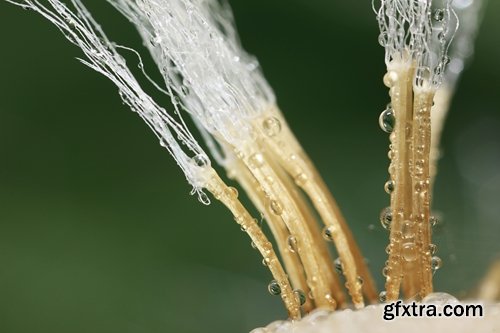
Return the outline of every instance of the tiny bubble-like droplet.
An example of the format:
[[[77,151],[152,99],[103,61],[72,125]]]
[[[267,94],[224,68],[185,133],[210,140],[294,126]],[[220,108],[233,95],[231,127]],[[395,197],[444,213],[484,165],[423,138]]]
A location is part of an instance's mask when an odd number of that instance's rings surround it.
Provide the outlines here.
[[[281,294],[281,288],[279,284],[276,280],[274,280],[270,282],[268,286],[268,290],[272,296],[273,295],[276,296]]]
[[[402,237],[405,239],[410,239],[415,237],[414,222],[413,222],[409,220],[405,220],[402,225]]]
[[[235,187],[231,187],[231,186],[227,188],[227,194],[233,197],[237,198],[239,194],[237,189]]]
[[[442,9],[437,9],[436,11],[435,9],[434,15],[434,19],[439,22],[443,21],[443,20],[445,16],[445,11]]]
[[[403,257],[406,261],[411,262],[416,261],[418,252],[417,254],[415,243],[411,242],[410,242],[402,245],[402,253]]]
[[[336,309],[337,305],[337,303],[333,296],[331,294],[327,294],[326,293],[325,298],[330,305],[331,305],[333,309]]]
[[[283,208],[280,202],[276,200],[270,200],[270,202],[269,207],[272,213],[276,215],[281,215],[283,212]]]
[[[437,217],[433,216],[430,216],[429,221],[430,225],[433,227],[434,227],[439,223],[439,219],[438,221]]]
[[[305,304],[307,299],[305,294],[302,290],[298,289],[296,289],[295,291],[294,289],[294,294],[295,294],[301,306]]]
[[[328,241],[332,241],[335,231],[336,231],[334,226],[333,225],[329,225],[324,227],[322,233],[324,239]]]
[[[342,263],[340,257],[339,257],[334,260],[334,265],[335,269],[338,274],[343,274],[343,268]]]
[[[206,155],[202,154],[198,154],[192,158],[192,160],[196,166],[204,168],[210,166],[210,161]]]
[[[268,258],[263,258],[262,262],[263,266],[267,266],[265,267],[269,266],[271,260]]]
[[[256,153],[252,155],[251,155],[249,159],[248,160],[249,165],[253,168],[257,168],[261,167],[264,163],[264,156],[260,153]]]
[[[398,79],[398,75],[397,72],[393,71],[389,71],[384,75],[383,80],[383,82],[386,87],[390,88],[394,86]]]
[[[386,182],[384,186],[384,189],[386,193],[391,194],[394,190],[395,186],[394,188],[394,182],[391,180],[390,180]]]
[[[263,121],[263,130],[266,135],[270,137],[273,137],[277,135],[281,132],[281,124],[280,120],[274,117],[269,117]]]
[[[384,268],[382,270],[382,274],[385,278],[386,277],[389,275],[390,269],[388,266],[384,266]]]
[[[381,303],[385,303],[387,300],[387,295],[386,291],[381,291],[379,294],[379,300]]]
[[[378,41],[381,46],[384,47],[386,46],[386,34],[382,33],[380,33],[378,37]]]
[[[305,173],[301,172],[295,176],[294,180],[297,186],[302,186],[306,184],[308,180],[308,176]]]
[[[296,237],[292,236],[289,236],[287,239],[288,248],[290,252],[295,253],[297,252],[297,241]]]
[[[387,230],[390,230],[391,223],[393,218],[391,208],[389,207],[387,207],[383,209],[380,214],[380,221],[383,228]]]
[[[434,255],[431,259],[431,268],[434,272],[441,268],[442,266],[442,261],[439,257],[435,256]]]
[[[356,281],[357,288],[361,288],[363,285],[364,281],[362,277],[361,276],[357,276]]]
[[[389,104],[385,110],[380,114],[379,119],[379,125],[382,130],[387,133],[391,133],[393,131],[395,124],[396,121],[393,109],[392,108]]]
[[[433,255],[437,252],[437,246],[434,244],[429,244],[429,252],[432,256]]]

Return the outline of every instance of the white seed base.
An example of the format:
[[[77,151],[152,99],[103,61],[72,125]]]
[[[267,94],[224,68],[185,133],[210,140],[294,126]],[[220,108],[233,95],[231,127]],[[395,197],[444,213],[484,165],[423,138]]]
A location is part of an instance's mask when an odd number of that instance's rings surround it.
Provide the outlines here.
[[[500,332],[500,304],[487,304],[477,301],[458,302],[452,296],[442,293],[437,293],[427,297],[425,304],[435,304],[439,314],[445,304],[457,305],[462,304],[483,304],[483,317],[438,317],[398,317],[391,320],[384,320],[383,317],[385,304],[367,306],[363,309],[354,311],[349,309],[332,312],[323,310],[316,310],[299,321],[276,321],[263,328],[254,329],[251,333],[351,333],[359,332],[380,333],[411,333],[424,332],[428,333],[439,332],[467,333],[474,332]]]

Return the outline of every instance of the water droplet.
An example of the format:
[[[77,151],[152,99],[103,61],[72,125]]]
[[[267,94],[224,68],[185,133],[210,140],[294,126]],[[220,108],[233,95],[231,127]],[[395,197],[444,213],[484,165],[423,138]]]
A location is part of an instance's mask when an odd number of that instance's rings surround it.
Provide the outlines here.
[[[192,158],[192,160],[196,166],[204,168],[210,166],[210,161],[208,157],[206,155],[202,154],[198,154]]]
[[[435,256],[434,255],[431,259],[431,268],[433,271],[434,272],[441,268],[442,266],[442,261],[439,257]]]
[[[332,225],[330,225],[324,227],[322,232],[323,236],[324,239],[328,241],[333,241],[333,237],[335,232],[336,232],[336,228]]]
[[[333,296],[331,294],[327,294],[326,293],[325,298],[327,301],[333,308],[334,310],[337,306],[337,303]]]
[[[431,255],[434,255],[437,251],[437,246],[434,244],[429,244],[429,251]]]
[[[410,239],[414,237],[415,235],[415,223],[409,220],[405,220],[402,225],[402,237],[405,239]]]
[[[297,252],[297,239],[293,236],[289,236],[287,239],[288,248],[290,252],[295,253]]]
[[[380,114],[379,119],[379,125],[382,130],[387,133],[391,133],[393,131],[395,124],[396,118],[395,120],[394,112],[392,108],[389,104],[385,110]]]
[[[380,33],[378,37],[378,41],[381,46],[383,47],[387,46],[386,45],[387,34],[385,33]]]
[[[393,150],[389,150],[388,152],[388,156],[389,160],[392,160],[394,157],[394,152]]]
[[[430,68],[425,66],[421,66],[416,69],[415,80],[415,85],[418,87],[423,87],[425,83],[429,83],[431,79],[432,76]]]
[[[379,300],[381,303],[385,303],[387,300],[387,295],[386,291],[381,291],[379,294]]]
[[[444,55],[441,60],[442,64],[445,66],[449,64],[450,62],[450,58],[446,55]]]
[[[390,230],[390,228],[393,216],[392,217],[392,212],[390,207],[387,207],[383,209],[380,214],[380,221],[383,228],[387,230]]]
[[[338,274],[343,274],[343,269],[342,262],[340,258],[341,257],[339,257],[334,260],[334,265],[335,269]]]
[[[260,153],[256,153],[252,155],[251,155],[248,161],[251,168],[258,168],[262,166],[264,163],[264,156]]]
[[[384,277],[388,277],[390,272],[390,270],[389,266],[386,265],[382,270],[382,274]]]
[[[301,172],[302,173],[297,174],[294,179],[295,183],[299,186],[303,186],[307,183],[308,179],[308,177],[305,173]]]
[[[269,284],[268,286],[268,290],[272,296],[273,295],[276,296],[281,294],[281,288],[279,284],[276,280],[272,280]]]
[[[263,258],[262,263],[263,265],[267,267],[267,265],[268,267],[271,261],[269,258]]]
[[[391,244],[388,244],[385,249],[386,254],[390,254],[392,249],[392,248]]]
[[[363,285],[364,281],[362,277],[361,276],[357,276],[356,281],[356,286],[357,288],[361,288]]]
[[[269,185],[273,185],[274,183],[274,178],[270,176],[266,176],[265,179],[265,180]]]
[[[278,118],[272,117],[268,117],[270,118],[265,119],[263,123],[263,129],[265,134],[270,137],[273,137],[277,135],[281,132],[281,123]]]
[[[239,216],[235,216],[234,219],[237,223],[241,225],[244,221],[244,219],[245,221],[244,216],[238,215]]]
[[[427,191],[426,190],[428,186],[429,182],[428,180],[426,181],[420,181],[416,183],[415,184],[415,190],[417,193],[421,193],[425,191]]]
[[[402,245],[402,254],[404,259],[409,262],[412,262],[416,260],[418,255],[415,244],[416,243],[410,242]]]
[[[390,180],[386,182],[384,186],[384,189],[386,193],[391,194],[394,190],[394,182],[391,180]]]
[[[443,21],[443,20],[445,16],[445,11],[442,9],[437,9],[436,11],[435,9],[434,15],[434,19],[439,22]]]
[[[252,248],[255,249],[257,249],[257,246],[253,241],[250,243]]]
[[[283,208],[280,202],[276,200],[270,200],[270,204],[269,207],[272,213],[276,215],[281,215],[283,212]]]
[[[435,227],[439,222],[438,218],[434,216],[430,216],[429,221],[429,222],[431,226],[431,227]]]
[[[393,71],[389,71],[384,75],[383,80],[383,82],[386,87],[390,88],[394,86],[398,79],[398,75],[397,72]]]
[[[237,189],[235,187],[231,187],[231,186],[226,189],[228,195],[233,197],[237,198],[239,194]]]
[[[298,289],[296,289],[295,291],[294,289],[294,294],[295,294],[301,306],[305,304],[307,299],[305,294],[302,290]]]

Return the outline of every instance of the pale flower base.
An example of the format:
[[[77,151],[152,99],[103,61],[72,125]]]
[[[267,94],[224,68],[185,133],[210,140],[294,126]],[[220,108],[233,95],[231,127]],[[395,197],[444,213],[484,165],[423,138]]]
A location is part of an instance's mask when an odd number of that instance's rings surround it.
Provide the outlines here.
[[[263,328],[254,329],[251,333],[354,333],[358,332],[377,333],[418,333],[422,332],[429,333],[439,332],[454,333],[467,333],[500,332],[500,304],[486,304],[479,301],[469,301],[461,303],[451,296],[443,293],[436,293],[426,298],[425,304],[435,304],[439,314],[445,304],[457,305],[474,304],[481,304],[483,308],[483,317],[438,317],[398,317],[388,321],[383,319],[385,304],[367,306],[361,310],[354,311],[349,309],[333,312],[318,310],[314,311],[299,321],[276,321]]]

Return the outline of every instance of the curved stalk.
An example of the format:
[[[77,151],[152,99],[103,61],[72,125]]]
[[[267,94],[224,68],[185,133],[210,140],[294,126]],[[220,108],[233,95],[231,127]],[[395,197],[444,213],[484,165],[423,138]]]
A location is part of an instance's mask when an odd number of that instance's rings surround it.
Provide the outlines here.
[[[268,240],[258,225],[256,221],[248,212],[238,199],[236,194],[231,188],[226,185],[214,170],[210,168],[207,172],[206,178],[207,180],[206,186],[207,190],[211,192],[215,198],[224,204],[232,213],[236,221],[249,236],[256,247],[263,257],[264,261],[271,272],[274,278],[279,284],[281,291],[281,297],[291,319],[296,319],[300,318],[300,304],[290,284],[287,276],[273,249],[272,245]]]

